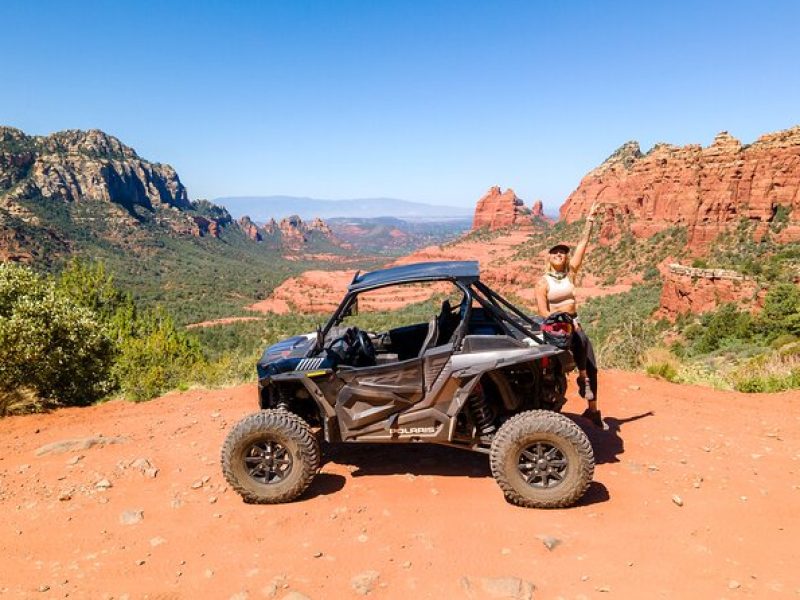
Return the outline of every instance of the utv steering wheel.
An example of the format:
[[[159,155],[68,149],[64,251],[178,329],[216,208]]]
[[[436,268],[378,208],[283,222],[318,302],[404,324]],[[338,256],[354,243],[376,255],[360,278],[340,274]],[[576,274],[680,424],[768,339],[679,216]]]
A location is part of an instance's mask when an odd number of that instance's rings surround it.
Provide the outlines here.
[[[356,352],[355,360],[356,366],[371,366],[376,364],[376,352],[373,344],[367,332],[353,327],[354,339],[354,348]]]

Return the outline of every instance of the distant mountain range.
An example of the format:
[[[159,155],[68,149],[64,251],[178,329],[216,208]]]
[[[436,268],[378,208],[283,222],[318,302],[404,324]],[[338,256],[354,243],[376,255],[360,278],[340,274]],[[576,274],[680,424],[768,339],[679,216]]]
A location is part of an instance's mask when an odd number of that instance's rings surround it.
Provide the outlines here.
[[[272,218],[278,220],[289,215],[297,215],[304,219],[322,218],[355,217],[363,218],[392,217],[408,220],[442,220],[472,218],[473,209],[465,207],[442,206],[389,198],[371,198],[332,200],[287,196],[254,196],[250,197],[223,197],[214,199],[214,203],[222,205],[236,218],[246,215],[259,222],[265,222]]]

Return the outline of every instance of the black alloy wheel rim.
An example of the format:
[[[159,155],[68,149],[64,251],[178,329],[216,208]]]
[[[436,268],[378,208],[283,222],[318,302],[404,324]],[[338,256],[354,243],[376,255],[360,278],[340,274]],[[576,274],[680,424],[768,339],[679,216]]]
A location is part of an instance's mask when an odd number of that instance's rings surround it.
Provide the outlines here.
[[[551,489],[561,484],[565,478],[568,468],[568,459],[560,448],[548,442],[537,442],[523,448],[518,456],[517,468],[524,481],[531,487],[545,489]]]
[[[284,445],[276,441],[266,440],[253,443],[244,455],[244,464],[249,476],[260,484],[276,484],[285,480],[291,472],[293,465],[293,460],[290,452]]]

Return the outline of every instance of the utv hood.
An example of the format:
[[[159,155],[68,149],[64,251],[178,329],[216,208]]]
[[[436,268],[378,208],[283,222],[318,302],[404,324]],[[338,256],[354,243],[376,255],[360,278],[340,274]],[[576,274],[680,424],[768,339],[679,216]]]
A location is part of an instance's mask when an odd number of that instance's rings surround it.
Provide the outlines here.
[[[266,348],[263,353],[257,364],[257,370],[260,379],[267,374],[267,366],[281,360],[289,358],[301,358],[306,356],[308,352],[314,345],[316,337],[316,333],[310,333],[291,337],[276,343]]]

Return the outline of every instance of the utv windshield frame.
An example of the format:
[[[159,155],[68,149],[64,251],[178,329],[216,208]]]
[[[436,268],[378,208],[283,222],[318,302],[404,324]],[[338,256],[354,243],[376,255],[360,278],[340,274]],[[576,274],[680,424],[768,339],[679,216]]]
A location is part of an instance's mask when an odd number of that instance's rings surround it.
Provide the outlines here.
[[[524,337],[531,338],[541,345],[546,342],[534,332],[539,329],[538,323],[496,292],[479,280],[477,261],[462,261],[447,263],[420,263],[376,271],[362,275],[356,273],[345,296],[321,332],[320,343],[324,341],[332,328],[339,325],[350,313],[349,312],[361,293],[396,285],[445,281],[452,282],[463,294],[461,316],[461,324],[470,322],[473,300],[490,313],[503,330],[506,335],[517,338],[509,327],[518,331]],[[451,341],[457,349],[467,333],[467,328],[459,326],[456,330],[456,337]],[[514,319],[509,312],[519,319]]]

